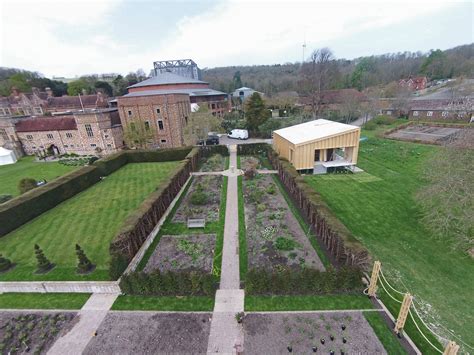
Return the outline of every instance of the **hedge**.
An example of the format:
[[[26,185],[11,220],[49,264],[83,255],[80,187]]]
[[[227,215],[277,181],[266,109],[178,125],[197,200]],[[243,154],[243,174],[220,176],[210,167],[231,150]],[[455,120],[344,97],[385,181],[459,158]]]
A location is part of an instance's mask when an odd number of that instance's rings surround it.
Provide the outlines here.
[[[152,162],[178,160],[184,159],[191,151],[190,146],[185,148],[165,149],[153,151],[123,151],[103,158],[94,162],[91,166],[87,166],[58,178],[42,186],[25,193],[5,203],[0,206],[0,237],[3,236],[64,201],[81,192],[98,182],[102,176],[106,176],[112,173],[128,163],[152,161]]]
[[[120,283],[120,287],[123,293],[135,295],[174,296],[203,295],[213,296],[218,286],[217,277],[211,274],[199,272],[171,272],[161,273],[157,270],[148,274],[144,272],[135,272],[122,276]]]
[[[323,272],[316,270],[307,268],[299,271],[289,268],[276,272],[270,272],[263,269],[252,269],[247,272],[245,280],[245,289],[247,294],[252,295],[289,295],[350,293],[355,293],[360,294],[363,288],[362,281],[362,272],[357,268],[342,267],[338,269],[331,268]]]
[[[297,207],[322,244],[324,244],[330,256],[337,265],[345,265],[367,269],[370,264],[370,256],[367,250],[354,236],[335,215],[322,198],[304,179],[287,159],[280,158],[270,145],[258,143],[260,144],[253,144],[239,145],[238,150],[239,154],[254,155],[266,155],[275,170],[277,170],[280,180]]]

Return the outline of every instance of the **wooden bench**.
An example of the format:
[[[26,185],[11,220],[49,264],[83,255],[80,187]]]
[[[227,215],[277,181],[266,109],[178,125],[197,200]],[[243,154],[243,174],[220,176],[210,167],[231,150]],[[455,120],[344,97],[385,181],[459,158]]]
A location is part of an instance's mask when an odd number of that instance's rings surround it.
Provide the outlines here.
[[[188,218],[187,223],[187,227],[190,228],[204,228],[206,223],[204,218]]]

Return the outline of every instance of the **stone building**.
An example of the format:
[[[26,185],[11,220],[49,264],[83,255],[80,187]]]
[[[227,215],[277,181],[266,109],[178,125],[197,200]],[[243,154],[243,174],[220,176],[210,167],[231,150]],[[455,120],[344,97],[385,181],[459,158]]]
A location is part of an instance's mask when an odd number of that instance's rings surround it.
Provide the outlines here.
[[[21,151],[29,155],[38,154],[58,154],[73,153],[81,155],[90,154],[110,154],[116,152],[123,147],[123,137],[121,124],[117,109],[90,109],[88,110],[71,112],[71,113],[57,116],[21,117],[14,117],[0,118],[0,146]]]

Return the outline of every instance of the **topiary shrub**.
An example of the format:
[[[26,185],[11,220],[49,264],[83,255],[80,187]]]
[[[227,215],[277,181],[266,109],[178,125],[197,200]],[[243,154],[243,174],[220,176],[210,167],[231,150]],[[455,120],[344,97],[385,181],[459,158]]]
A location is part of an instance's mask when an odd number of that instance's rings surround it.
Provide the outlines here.
[[[76,248],[76,253],[78,260],[78,264],[76,270],[76,272],[80,274],[84,274],[92,272],[95,268],[95,265],[91,263],[91,262],[87,257],[81,247],[77,244],[76,243],[75,250]]]
[[[31,178],[22,178],[18,184],[18,188],[21,195],[22,194],[37,187],[37,183],[35,179]]]
[[[2,256],[4,255],[0,254],[0,272],[4,272],[8,270],[13,267],[13,266],[12,262],[8,259]]]
[[[36,258],[37,260],[37,268],[36,273],[45,273],[51,270],[55,265],[50,262],[45,256],[42,250],[39,246],[39,245],[35,244],[34,246]]]

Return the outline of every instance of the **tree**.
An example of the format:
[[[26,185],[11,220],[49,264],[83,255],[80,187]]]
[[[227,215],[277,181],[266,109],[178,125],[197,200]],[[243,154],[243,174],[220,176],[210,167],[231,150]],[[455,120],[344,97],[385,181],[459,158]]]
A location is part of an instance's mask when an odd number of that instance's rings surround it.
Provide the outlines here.
[[[12,262],[8,259],[2,256],[4,255],[0,254],[0,272],[4,272],[8,270],[13,266]]]
[[[355,68],[352,74],[351,79],[351,85],[359,90],[359,91],[369,86],[370,82],[369,75],[375,72],[376,68],[375,67],[375,62],[373,57],[365,57],[367,58],[362,58]]]
[[[344,91],[341,95],[340,112],[344,119],[346,123],[350,123],[359,116],[361,103],[359,98],[354,92],[350,91]]]
[[[233,76],[232,82],[233,86],[232,92],[234,90],[240,88],[243,86],[241,79],[241,75],[240,71],[236,71]]]
[[[37,268],[36,273],[45,273],[54,267],[54,263],[53,265],[45,256],[42,250],[37,243],[34,245],[36,260],[37,258]]]
[[[127,93],[127,88],[128,84],[127,80],[124,79],[122,75],[117,75],[117,77],[115,77],[112,83],[113,83],[113,94],[116,96],[121,96]]]
[[[87,257],[82,249],[77,243],[75,247],[78,260],[77,270],[76,268],[77,273],[84,274],[92,271],[95,267]]]
[[[113,89],[111,85],[107,82],[103,81],[98,81],[94,84],[94,88],[99,89],[108,96],[113,96]]]
[[[85,79],[81,78],[80,79],[73,81],[68,84],[68,90],[67,88],[68,95],[72,96],[76,96],[83,93],[83,91],[87,91],[85,92],[88,93],[91,91],[91,86]]]
[[[31,86],[28,82],[27,77],[24,73],[19,73],[12,75],[9,79],[10,87],[15,87],[22,92],[26,92],[31,90]]]
[[[217,118],[218,117],[212,115],[205,103],[203,103],[196,112],[192,112],[189,117],[187,122],[184,127],[183,131],[184,141],[186,145],[194,145],[199,140],[203,140],[207,138],[209,132],[218,131],[220,127],[221,123],[221,119]]]
[[[311,55],[310,62],[303,65],[302,69],[304,89],[311,99],[311,110],[314,119],[320,114],[322,101],[322,92],[328,89],[331,81],[331,78],[335,71],[334,58],[332,51],[328,48],[322,48],[314,51]]]
[[[247,100],[245,103],[245,117],[248,129],[254,132],[258,131],[259,126],[266,122],[270,115],[269,111],[270,110],[266,109],[264,101],[261,96],[258,92],[254,92]]]
[[[18,187],[20,194],[22,194],[37,187],[37,183],[35,179],[31,178],[25,178],[21,179],[18,185]]]
[[[428,183],[418,192],[417,197],[422,207],[423,215],[422,221],[437,237],[450,240],[455,248],[461,249],[474,256],[474,208],[474,168],[472,157],[474,150],[474,130],[465,127],[460,134],[454,137],[442,148],[428,160],[424,168],[423,176]]]
[[[133,121],[135,122],[130,122],[125,126],[124,131],[124,139],[128,146],[142,149],[146,148],[148,144],[150,144],[154,136],[153,132],[151,131],[151,127],[143,121]]]
[[[393,101],[393,108],[399,112],[399,116],[403,116],[408,114],[409,109],[410,105],[411,91],[409,88],[405,87],[399,86],[396,92],[396,96],[394,100]]]
[[[427,76],[432,80],[441,79],[450,76],[447,70],[447,59],[445,54],[441,50],[437,49],[438,50],[432,50],[427,58],[426,58],[421,66],[421,72]]]

